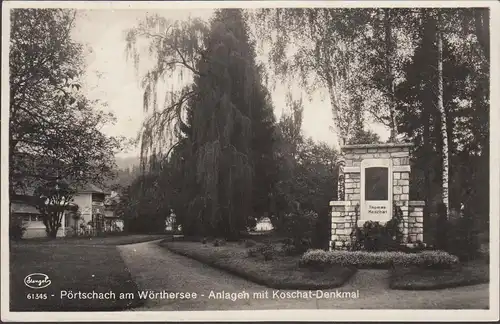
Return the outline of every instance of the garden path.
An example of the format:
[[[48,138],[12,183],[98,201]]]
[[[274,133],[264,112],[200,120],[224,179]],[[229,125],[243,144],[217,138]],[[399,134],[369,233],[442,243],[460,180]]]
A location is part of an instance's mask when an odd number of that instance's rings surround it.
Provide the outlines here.
[[[488,284],[430,291],[414,291],[392,290],[388,287],[389,270],[360,270],[342,287],[337,290],[342,292],[359,291],[359,298],[353,299],[348,298],[312,299],[289,299],[273,298],[274,289],[267,288],[196,261],[173,253],[159,246],[156,241],[120,246],[118,248],[140,290],[184,292],[197,293],[199,298],[187,300],[148,299],[145,305],[131,311],[216,310],[250,310],[295,309],[487,309],[489,297]],[[248,292],[251,297],[234,300],[209,298],[211,291],[233,293]],[[253,293],[267,291],[268,298],[253,298]],[[335,289],[323,291],[335,292]]]

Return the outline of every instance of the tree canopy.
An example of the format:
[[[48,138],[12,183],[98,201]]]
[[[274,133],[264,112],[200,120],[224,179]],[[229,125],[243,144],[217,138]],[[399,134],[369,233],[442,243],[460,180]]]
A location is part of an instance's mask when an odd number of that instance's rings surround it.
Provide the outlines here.
[[[9,136],[10,184],[11,190],[20,187],[26,187],[29,182],[52,181],[64,179],[75,182],[90,181],[99,183],[110,174],[114,163],[114,154],[120,147],[123,139],[106,136],[101,130],[103,125],[114,121],[113,116],[99,109],[100,103],[88,100],[80,90],[80,82],[84,67],[82,58],[83,47],[72,40],[71,33],[76,15],[75,11],[63,9],[12,9],[11,14],[11,30],[9,59],[10,77],[10,129]]]

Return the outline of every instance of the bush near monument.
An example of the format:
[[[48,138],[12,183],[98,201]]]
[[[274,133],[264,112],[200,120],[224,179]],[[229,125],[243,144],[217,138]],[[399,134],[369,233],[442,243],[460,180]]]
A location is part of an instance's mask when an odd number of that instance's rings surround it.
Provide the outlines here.
[[[334,251],[310,250],[301,257],[299,263],[303,267],[324,267],[328,265],[354,266],[360,268],[388,268],[396,266],[400,266],[407,267],[414,266],[422,268],[445,269],[458,264],[458,258],[444,251],[425,251],[418,253],[388,252],[344,251]]]

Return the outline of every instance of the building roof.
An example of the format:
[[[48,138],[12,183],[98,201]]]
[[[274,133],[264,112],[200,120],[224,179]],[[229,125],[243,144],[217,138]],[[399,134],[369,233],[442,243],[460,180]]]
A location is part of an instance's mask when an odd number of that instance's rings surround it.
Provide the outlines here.
[[[11,202],[11,213],[33,214],[40,214],[39,210],[35,207],[29,204],[21,202]]]
[[[77,192],[80,193],[93,193],[106,194],[110,194],[97,186],[93,184],[89,183],[90,184],[86,184],[77,189]]]
[[[93,193],[106,194],[104,195],[110,194],[97,186],[93,184],[89,183],[81,186],[77,188],[77,193]],[[33,196],[35,192],[36,186],[41,184],[40,182],[27,185],[26,184],[25,188],[16,188],[14,192],[18,195],[25,196]]]
[[[261,224],[268,223],[272,223],[269,217],[264,217],[262,218],[256,223]]]

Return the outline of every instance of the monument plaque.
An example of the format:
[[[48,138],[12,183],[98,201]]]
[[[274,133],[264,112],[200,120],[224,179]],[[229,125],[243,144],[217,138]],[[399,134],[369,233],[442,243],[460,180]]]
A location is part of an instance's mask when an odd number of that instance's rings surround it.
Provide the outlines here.
[[[360,221],[364,222],[369,220],[374,221],[385,222],[391,219],[392,215],[392,165],[391,160],[385,159],[368,159],[362,161],[361,166],[361,213]]]

